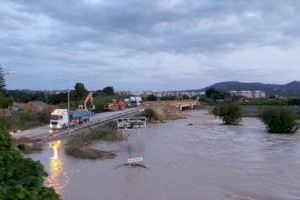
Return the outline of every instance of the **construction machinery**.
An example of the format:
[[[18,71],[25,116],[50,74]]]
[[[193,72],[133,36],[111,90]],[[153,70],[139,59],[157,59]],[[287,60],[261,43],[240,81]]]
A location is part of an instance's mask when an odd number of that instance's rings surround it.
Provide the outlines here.
[[[93,92],[90,92],[86,97],[84,101],[84,104],[83,105],[79,105],[79,109],[84,110],[86,110],[91,111],[95,109],[95,106],[93,102]],[[89,106],[88,103],[88,102],[90,102]]]
[[[115,111],[122,110],[126,108],[126,104],[122,101],[114,99],[113,102],[106,104],[104,108],[105,111]]]

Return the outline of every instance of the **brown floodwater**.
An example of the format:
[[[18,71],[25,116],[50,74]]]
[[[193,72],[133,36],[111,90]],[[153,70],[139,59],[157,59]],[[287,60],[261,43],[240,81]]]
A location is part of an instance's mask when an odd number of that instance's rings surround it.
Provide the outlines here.
[[[293,200],[300,199],[300,132],[293,135],[282,135],[266,134],[264,126],[258,118],[243,118],[242,125],[238,126],[224,126],[205,110],[187,111],[188,118],[164,123],[150,124],[145,130],[131,131],[127,141],[116,143],[103,143],[95,145],[95,148],[114,151],[118,154],[117,158],[110,160],[85,160],[72,158],[64,153],[63,145],[64,141],[56,141],[46,146],[42,152],[29,156],[42,162],[49,174],[45,184],[53,187],[66,200],[106,199],[111,200],[199,200],[249,200],[253,199],[262,200]],[[149,169],[140,168],[116,167],[127,162],[129,155],[133,157],[144,157],[144,163]]]

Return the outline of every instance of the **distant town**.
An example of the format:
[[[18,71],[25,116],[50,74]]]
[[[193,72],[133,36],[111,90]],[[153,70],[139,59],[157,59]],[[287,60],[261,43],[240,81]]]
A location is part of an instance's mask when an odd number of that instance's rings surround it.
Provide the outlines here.
[[[123,96],[137,96],[146,97],[150,95],[153,95],[159,98],[162,97],[174,96],[174,97],[178,98],[186,96],[190,98],[197,96],[200,96],[205,95],[205,91],[160,91],[162,92],[154,91],[117,91],[117,93]],[[235,91],[229,91],[229,93],[233,96],[238,96],[248,98],[266,98],[266,93],[263,91],[258,90],[250,91],[252,90],[247,90]]]

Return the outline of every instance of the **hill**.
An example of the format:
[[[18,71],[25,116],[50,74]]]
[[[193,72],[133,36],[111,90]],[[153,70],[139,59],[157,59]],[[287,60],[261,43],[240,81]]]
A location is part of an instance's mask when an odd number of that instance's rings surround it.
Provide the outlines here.
[[[273,95],[294,96],[300,96],[300,83],[299,81],[295,81],[285,84],[281,85],[277,84],[273,84],[255,83],[246,83],[234,81],[231,81],[227,82],[223,82],[217,83],[205,88],[196,91],[205,91],[206,89],[211,87],[226,90],[228,91],[233,90],[259,90],[263,91],[268,95]]]

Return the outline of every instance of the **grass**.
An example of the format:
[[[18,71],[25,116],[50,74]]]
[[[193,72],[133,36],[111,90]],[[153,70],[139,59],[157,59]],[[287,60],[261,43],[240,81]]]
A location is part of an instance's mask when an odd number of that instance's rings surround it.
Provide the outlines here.
[[[21,129],[27,129],[49,123],[50,118],[50,114],[46,111],[18,111],[13,113],[8,116],[0,118],[0,124],[1,124],[7,129],[12,131],[16,131]]]
[[[17,145],[17,148],[22,152],[25,154],[28,154],[41,151],[42,149],[43,151],[42,144],[43,143],[39,143],[33,142],[35,143],[27,144],[22,143]]]
[[[77,158],[86,159],[111,159],[113,158],[117,155],[111,152],[102,151],[90,148],[90,146],[93,142],[102,141],[110,141],[110,142],[123,140],[122,139],[121,135],[117,132],[117,129],[115,123],[109,123],[101,127],[90,129],[89,130],[73,136],[68,140],[65,146],[65,152],[69,155]]]

